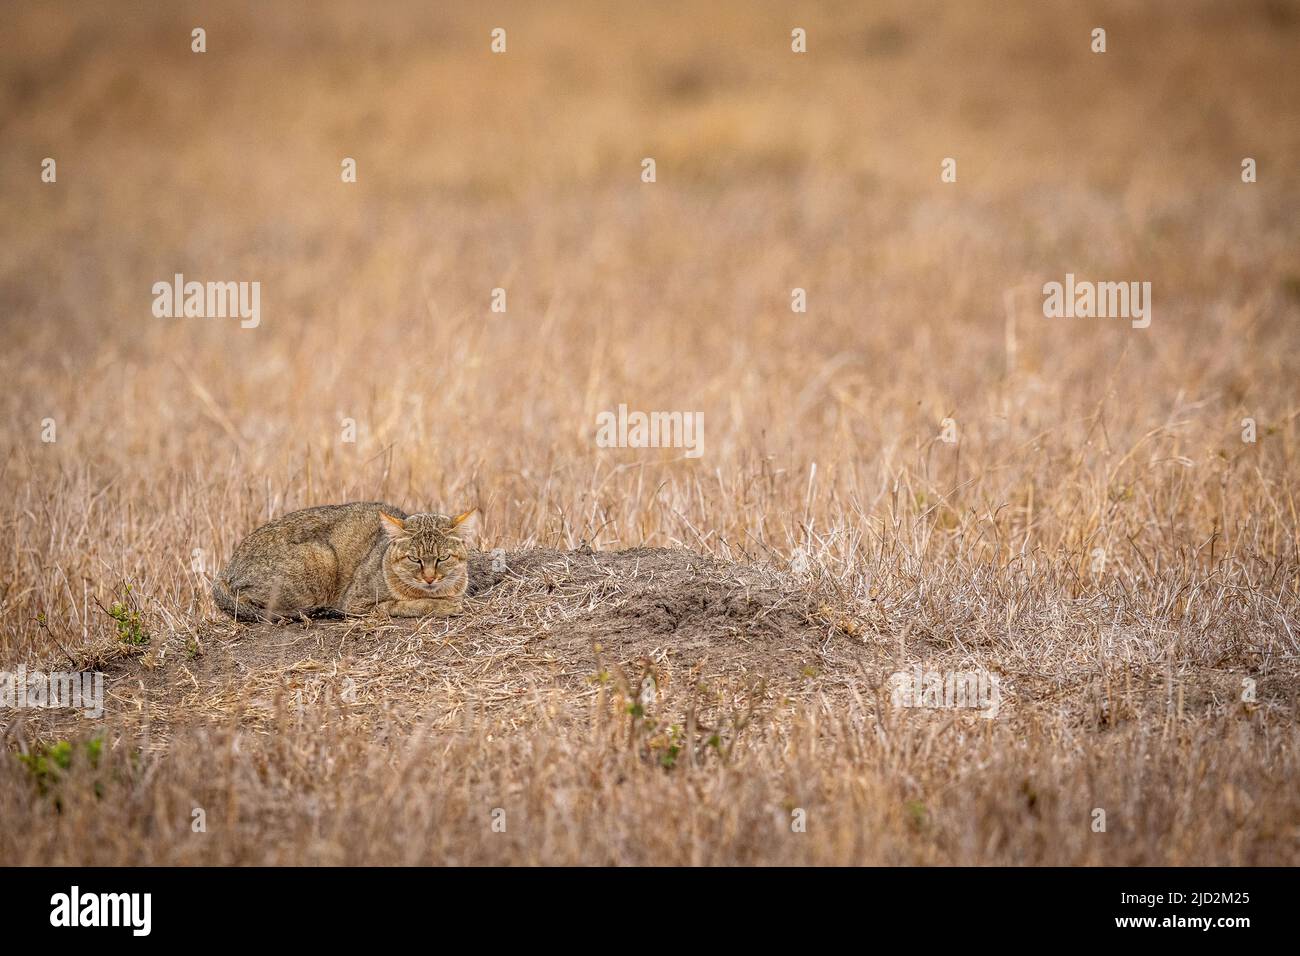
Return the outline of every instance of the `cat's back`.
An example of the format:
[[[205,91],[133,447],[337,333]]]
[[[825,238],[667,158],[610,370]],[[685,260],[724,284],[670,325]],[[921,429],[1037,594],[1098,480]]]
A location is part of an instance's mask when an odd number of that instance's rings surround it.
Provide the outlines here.
[[[314,507],[288,513],[254,530],[238,544],[228,563],[213,582],[212,593],[217,606],[238,619],[243,612],[249,620],[335,605],[342,591],[364,567],[374,563],[384,537],[379,516],[381,511],[403,519],[409,516],[403,510],[383,502],[358,502]]]
[[[315,542],[329,543],[336,547],[358,546],[372,539],[379,530],[379,513],[382,511],[399,518],[407,517],[406,511],[384,502],[354,502],[345,504],[316,506],[288,513],[256,529],[239,546],[238,551],[257,551],[268,547],[303,544]]]

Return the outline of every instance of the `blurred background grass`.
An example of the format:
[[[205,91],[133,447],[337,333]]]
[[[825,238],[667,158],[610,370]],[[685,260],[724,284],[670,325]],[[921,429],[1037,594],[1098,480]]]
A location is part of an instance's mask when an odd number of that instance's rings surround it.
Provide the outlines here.
[[[1091,546],[1180,548],[1219,532],[1266,555],[1294,554],[1291,490],[1300,306],[1300,205],[1293,161],[1300,146],[1300,4],[1195,2],[1140,3],[665,3],[649,9],[612,4],[80,4],[8,2],[0,45],[0,307],[4,477],[14,538],[6,586],[33,602],[59,567],[88,582],[173,568],[175,600],[202,601],[184,573],[193,546],[221,556],[258,520],[304,503],[383,496],[413,508],[482,505],[489,543],[673,544],[781,556],[815,529],[833,533],[908,516],[943,534],[930,556],[955,555],[982,514],[1019,543],[1083,555]],[[594,414],[618,405],[705,412],[705,456],[697,462],[593,447]],[[1138,332],[1121,320],[1044,320],[1039,289],[1064,276],[1153,282],[1153,326]],[[262,325],[243,331],[235,320],[153,318],[151,284],[180,272],[190,279],[262,282]],[[817,545],[840,562],[863,559],[857,537]],[[1266,440],[1243,446],[1239,420],[1255,416]],[[934,444],[943,418],[958,421],[960,445]],[[791,288],[808,289],[809,313],[790,312]],[[508,288],[509,313],[488,311],[495,286]],[[792,27],[808,30],[808,54],[790,53]],[[1259,183],[1240,182],[1242,157],[1259,161]],[[489,32],[507,29],[508,53],[489,53]],[[358,183],[339,182],[342,158],[358,160]],[[1092,27],[1107,28],[1108,53],[1090,52]],[[339,442],[343,417],[358,421],[357,445]],[[39,181],[44,156],[58,160],[57,185]],[[957,158],[958,183],[940,183],[940,161]],[[657,159],[658,183],[639,181],[644,156]],[[192,27],[207,29],[207,53],[190,52]],[[38,441],[45,417],[57,421],[57,445]],[[84,605],[81,584],[60,601]]]

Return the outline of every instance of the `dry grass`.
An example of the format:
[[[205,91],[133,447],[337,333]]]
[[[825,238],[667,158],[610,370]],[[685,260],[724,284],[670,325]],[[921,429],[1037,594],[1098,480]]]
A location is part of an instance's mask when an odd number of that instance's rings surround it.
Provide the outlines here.
[[[1300,313],[1298,4],[1255,2],[826,5],[791,13],[778,4],[672,5],[614,14],[606,4],[356,7],[11,4],[0,46],[0,324],[0,488],[0,665],[101,666],[110,677],[103,721],[37,711],[0,713],[4,750],[31,753],[59,739],[105,741],[97,767],[83,757],[44,793],[13,754],[0,754],[0,859],[21,863],[1300,863],[1296,473]],[[487,547],[507,548],[510,574],[481,571],[470,613],[453,622],[237,626],[216,617],[193,555],[211,572],[258,522],[309,503],[381,498],[415,508],[481,506]],[[1007,699],[997,719],[891,707],[887,675],[915,664],[998,673]],[[704,412],[704,456],[594,448],[594,414],[619,405]],[[1065,275],[1153,282],[1153,324],[1042,318],[1038,288]],[[173,275],[262,282],[262,324],[152,317],[150,286]],[[146,649],[123,648],[101,610],[130,586],[154,639]],[[509,54],[487,53],[488,30],[508,27]],[[809,28],[810,54],[788,53],[794,24]],[[1087,52],[1094,25],[1109,28],[1109,53]],[[190,54],[189,29],[205,25],[210,52]],[[358,158],[359,182],[339,183],[341,157]],[[1241,157],[1258,159],[1260,182],[1240,183]],[[58,185],[39,182],[42,157],[58,159]],[[958,158],[958,184],[938,182],[944,156]],[[641,157],[657,158],[658,183],[639,182]],[[808,289],[809,314],[790,313],[793,287]],[[509,312],[488,311],[495,286],[508,288]],[[357,443],[340,442],[341,418],[357,420]],[[959,442],[938,441],[942,419],[956,420]],[[1258,442],[1241,441],[1242,418],[1258,421]]]

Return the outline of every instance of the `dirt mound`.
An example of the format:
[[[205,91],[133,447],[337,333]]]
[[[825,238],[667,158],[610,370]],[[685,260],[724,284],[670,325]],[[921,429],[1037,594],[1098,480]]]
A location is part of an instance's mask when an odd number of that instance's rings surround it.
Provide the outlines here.
[[[816,602],[791,575],[769,568],[729,563],[683,549],[637,549],[615,552],[535,550],[474,554],[465,613],[452,619],[392,620],[381,618],[277,624],[236,624],[214,611],[192,631],[158,638],[141,654],[116,645],[88,649],[84,663],[107,671],[109,717],[145,718],[162,740],[171,724],[196,719],[231,720],[258,725],[277,718],[287,701],[301,707],[340,698],[353,704],[351,713],[407,725],[420,721],[450,725],[468,713],[514,707],[528,720],[519,703],[537,691],[556,690],[579,714],[600,680],[623,672],[633,681],[652,670],[656,684],[714,681],[738,686],[759,681],[795,695],[811,673],[826,673],[829,627],[817,621]],[[861,645],[841,640],[843,663],[854,666]]]
[[[675,651],[716,647],[742,655],[758,641],[775,642],[765,650],[779,650],[810,637],[814,629],[807,597],[789,576],[761,568],[725,563],[687,550],[644,548],[615,552],[533,550],[499,555],[496,561],[489,555],[478,556],[472,564],[473,578],[470,595],[476,605],[541,610],[551,639],[559,643],[586,645],[596,640],[611,648],[640,653],[667,640]]]

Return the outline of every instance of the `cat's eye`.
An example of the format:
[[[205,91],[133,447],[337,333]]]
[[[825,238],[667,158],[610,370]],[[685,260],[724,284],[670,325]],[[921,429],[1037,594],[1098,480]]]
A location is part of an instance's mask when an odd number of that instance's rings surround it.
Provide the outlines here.
[[[407,555],[407,560],[417,565],[421,565],[423,563],[419,557],[412,555]]]

